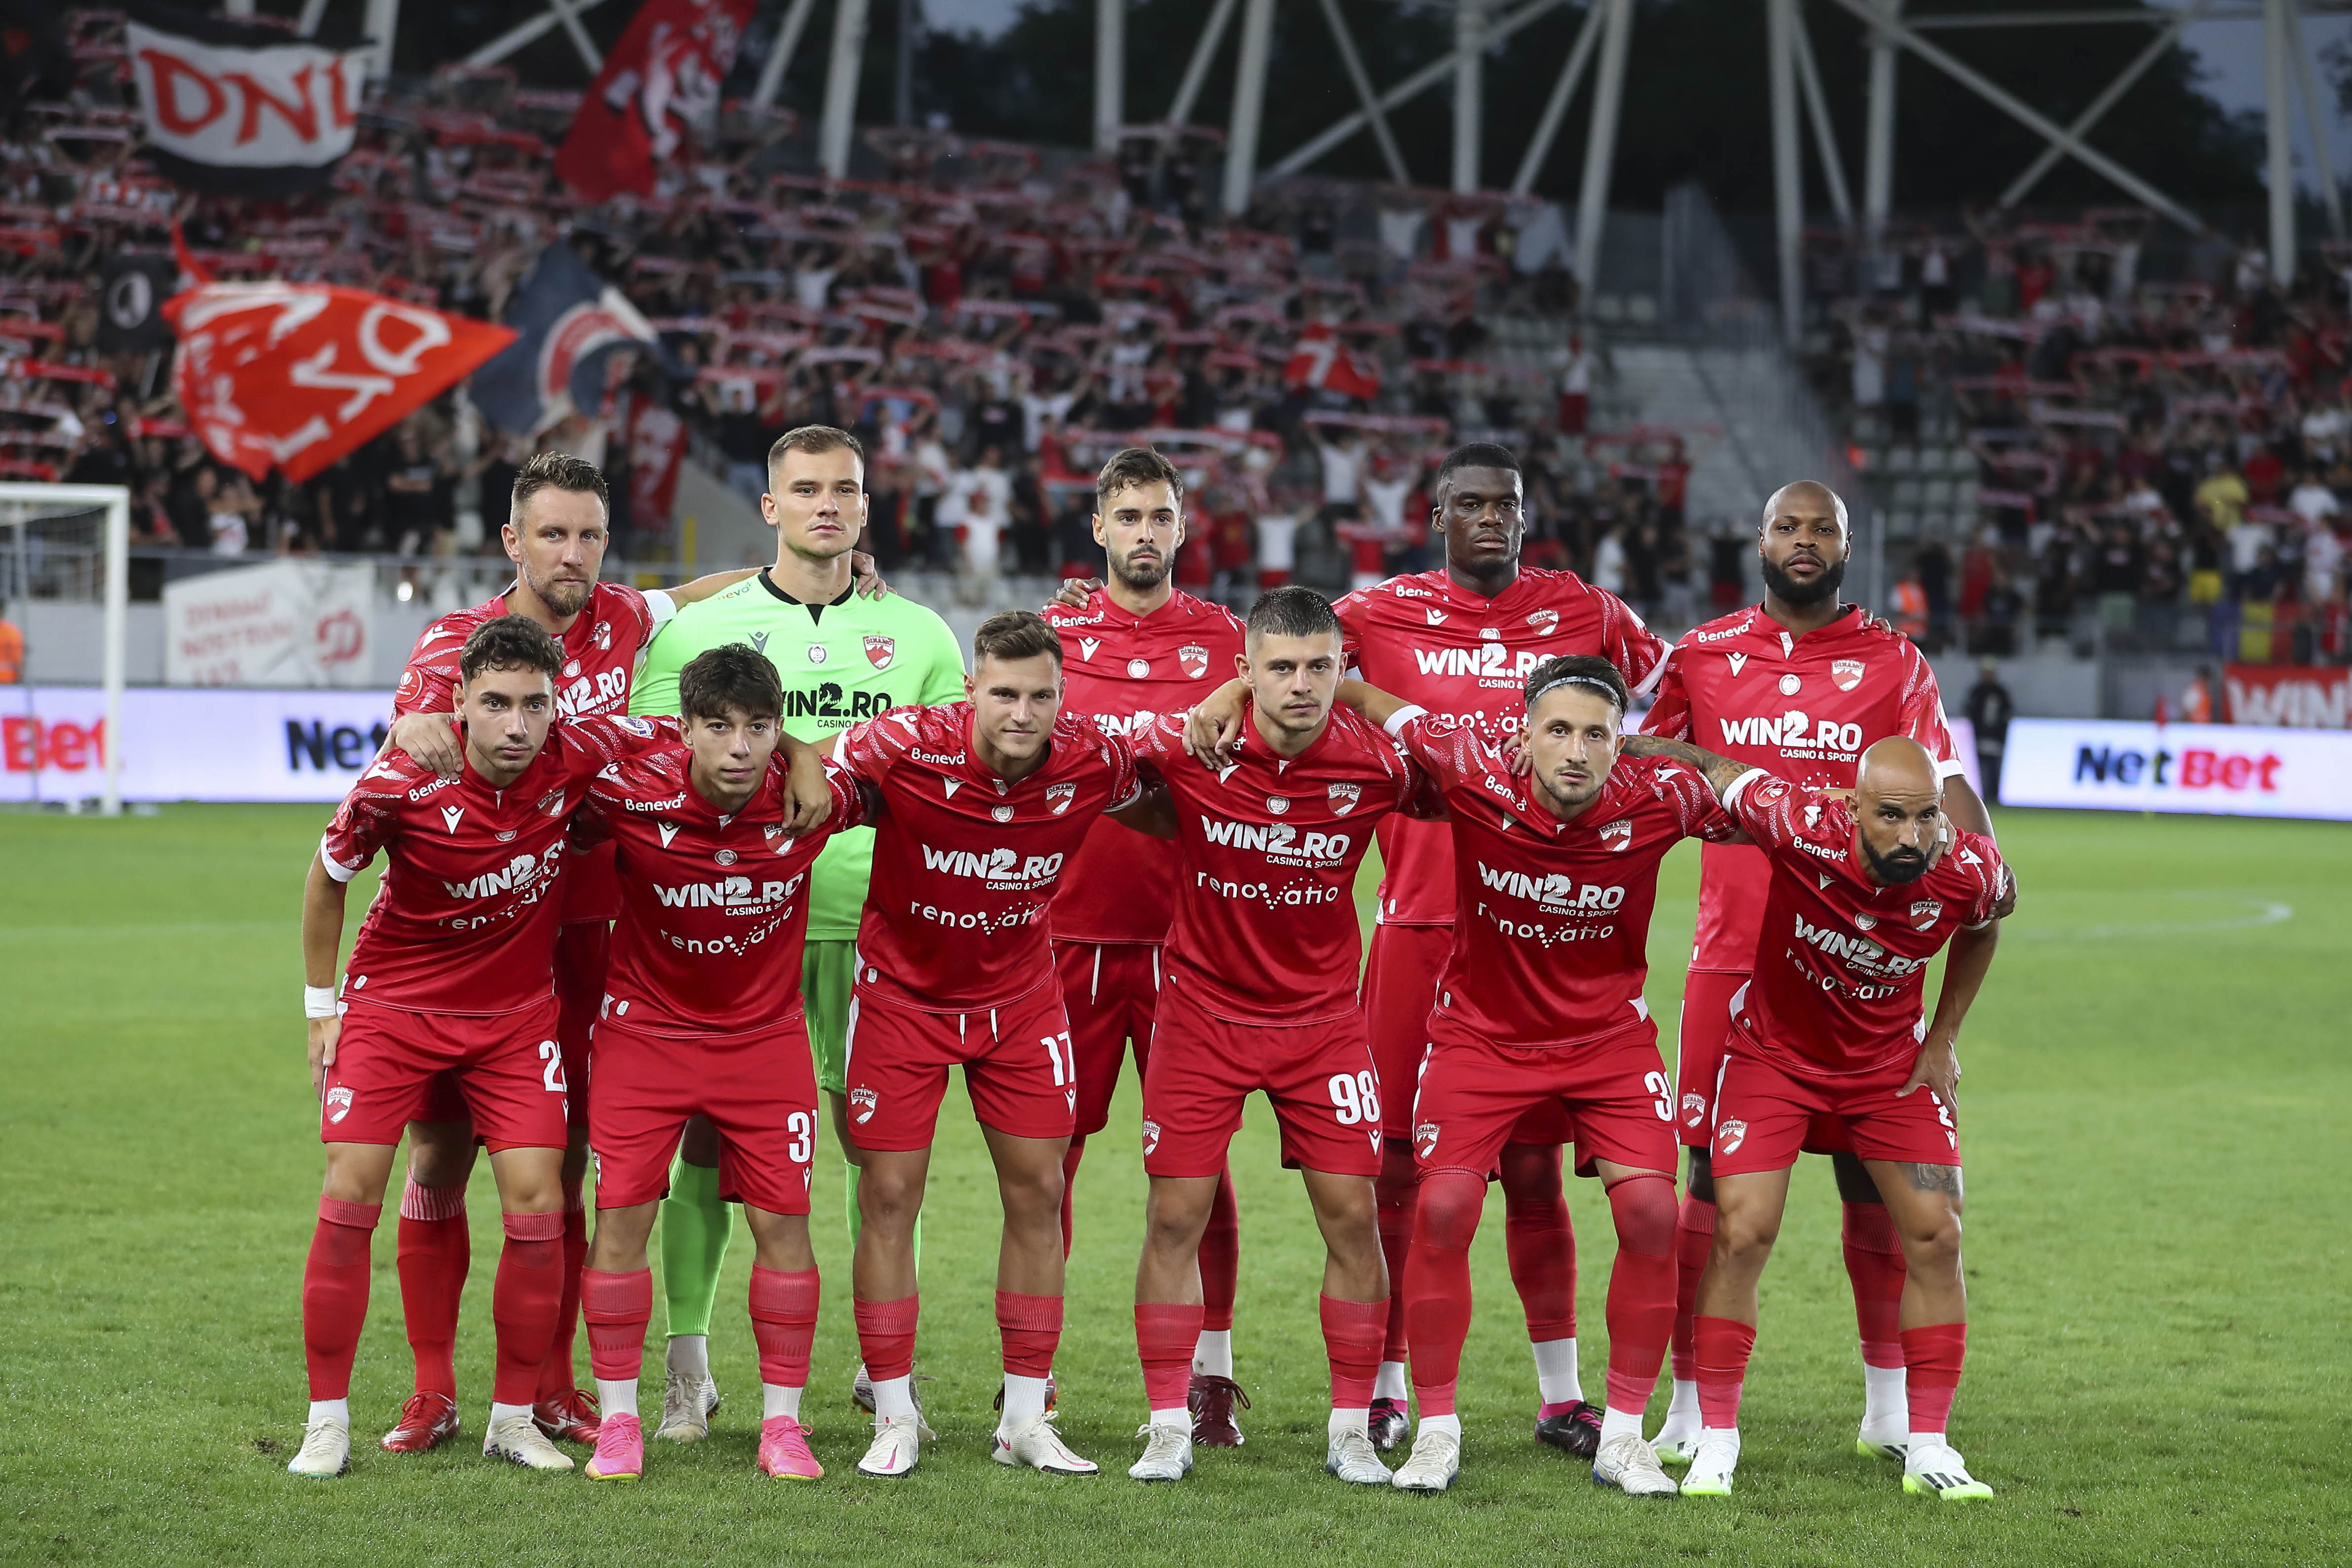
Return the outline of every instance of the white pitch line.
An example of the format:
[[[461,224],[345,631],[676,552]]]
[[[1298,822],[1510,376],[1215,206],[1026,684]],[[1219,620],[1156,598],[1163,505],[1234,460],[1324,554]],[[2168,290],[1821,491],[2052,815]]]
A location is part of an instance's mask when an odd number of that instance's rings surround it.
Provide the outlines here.
[[[2246,905],[2251,912],[2231,918],[2206,921],[2117,924],[2075,928],[2055,927],[2023,928],[2013,934],[2022,937],[2045,939],[2137,937],[2205,933],[2252,929],[2282,923],[2294,917],[2294,909],[2287,903],[2242,896],[2219,895],[2198,891],[2183,891],[2168,895],[2175,899],[2207,900]]]

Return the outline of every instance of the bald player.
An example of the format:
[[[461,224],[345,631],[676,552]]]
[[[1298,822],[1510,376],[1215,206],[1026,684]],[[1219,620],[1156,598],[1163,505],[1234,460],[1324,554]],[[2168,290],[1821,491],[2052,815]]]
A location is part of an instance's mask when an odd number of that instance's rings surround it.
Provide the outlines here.
[[[1765,593],[1762,602],[1692,629],[1669,655],[1643,731],[1706,746],[1811,788],[1852,788],[1864,747],[1888,735],[1910,736],[1934,755],[1947,792],[1946,808],[1956,826],[1992,837],[1990,820],[1962,774],[1932,670],[1915,645],[1839,596],[1853,539],[1843,501],[1827,486],[1803,479],[1785,486],[1766,502],[1757,542]],[[1749,982],[1769,876],[1765,855],[1748,846],[1708,844],[1702,851],[1701,910],[1680,1018],[1676,1090],[1678,1131],[1689,1152],[1689,1179],[1677,1226],[1678,1279],[1672,1405],[1655,1444],[1667,1464],[1688,1462],[1701,1425],[1693,1364],[1695,1299],[1717,1219],[1709,1162],[1712,1104],[1737,996]],[[1907,1417],[1896,1313],[1905,1275],[1902,1251],[1876,1188],[1834,1123],[1825,1121],[1810,1131],[1803,1148],[1831,1156],[1843,1205],[1843,1249],[1853,1293],[1866,1394],[1856,1445],[1865,1453],[1899,1459]]]
[[[1909,737],[1881,738],[1863,752],[1850,801],[1682,742],[1637,735],[1624,743],[1628,754],[1672,756],[1698,769],[1771,866],[1752,979],[1734,1003],[1731,1032],[1713,1109],[1711,1158],[1718,1219],[1696,1298],[1696,1375],[1702,1426],[1683,1496],[1729,1496],[1741,1447],[1737,1411],[1758,1324],[1758,1283],[1778,1232],[1792,1165],[1814,1124],[1836,1123],[1884,1200],[1907,1266],[1898,1310],[1901,1346],[1908,1371],[1904,1491],[1954,1501],[1990,1497],[1947,1440],[1948,1420],[1966,1351],[1966,1296],[1960,1253],[1962,1184],[1957,1119],[1958,1036],[1992,960],[2011,878],[1990,837],[1955,826],[1943,809],[1947,784],[1935,757]],[[1950,952],[1932,1019],[1923,1007],[1927,965],[1948,944]]]

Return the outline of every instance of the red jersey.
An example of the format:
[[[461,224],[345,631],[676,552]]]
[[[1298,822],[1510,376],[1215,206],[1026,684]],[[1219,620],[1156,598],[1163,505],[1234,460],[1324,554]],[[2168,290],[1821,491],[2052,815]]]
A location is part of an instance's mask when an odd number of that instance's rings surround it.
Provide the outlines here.
[[[605,989],[608,1016],[644,1034],[698,1037],[766,1029],[801,1015],[802,950],[809,910],[805,891],[810,866],[833,833],[860,821],[863,805],[845,774],[828,769],[835,794],[835,814],[824,826],[796,836],[787,831],[789,765],[780,752],[749,801],[735,813],[722,815],[690,783],[691,750],[679,744],[607,767],[590,783],[582,824],[585,836],[613,841],[623,900]]]
[[[1760,770],[1741,776],[1726,794],[1725,806],[1770,864],[1770,874],[1753,976],[1735,1007],[1735,1027],[1769,1059],[1813,1076],[1872,1073],[1915,1056],[1925,1037],[1924,982],[1928,963],[1958,930],[1978,930],[1993,921],[2008,874],[1991,839],[1962,831],[1933,868],[1914,882],[1882,886],[1869,878],[1855,821],[1843,801],[1817,795]]]
[[[1686,765],[1662,758],[1619,757],[1597,798],[1572,821],[1560,821],[1510,769],[1499,752],[1465,725],[1407,710],[1391,723],[1412,761],[1433,777],[1449,810],[1460,917],[1430,1022],[1433,1040],[1514,1047],[1577,1045],[1616,1034],[1649,1017],[1644,997],[1648,936],[1659,865],[1669,849],[1686,836],[1719,840],[1737,831],[1705,780]]]
[[[1668,648],[1622,600],[1567,572],[1524,567],[1502,594],[1490,599],[1456,584],[1444,569],[1400,577],[1350,594],[1334,605],[1342,625],[1347,662],[1358,678],[1392,695],[1470,726],[1489,743],[1500,744],[1522,722],[1525,678],[1544,659],[1557,655],[1597,655],[1612,662],[1633,690],[1647,690],[1663,667]],[[1383,924],[1444,926],[1454,921],[1453,838],[1444,824],[1395,816],[1381,827],[1384,871],[1377,918]]]
[[[1666,661],[1654,704],[1640,723],[1643,731],[1698,745],[1812,788],[1852,788],[1864,748],[1891,735],[1906,735],[1924,745],[1947,778],[1962,772],[1931,668],[1914,643],[1890,631],[1871,628],[1860,609],[1850,606],[1836,621],[1799,637],[1782,627],[1757,605],[1699,626],[1682,637]],[[1766,856],[1754,847],[1709,845],[1702,852],[1702,882],[1693,968],[1747,973],[1757,952],[1769,870]]]
[[[1244,626],[1229,609],[1180,592],[1149,616],[1136,617],[1097,589],[1083,610],[1048,604],[1043,616],[1061,635],[1066,688],[1063,712],[1090,719],[1106,732],[1126,737],[1164,714],[1182,715],[1232,677],[1244,644]],[[1073,942],[1160,943],[1166,939],[1181,858],[1177,846],[1108,821],[1097,821],[1063,879],[1052,909],[1052,936]]]
[[[400,752],[381,757],[353,785],[320,840],[321,863],[335,880],[346,882],[383,848],[388,860],[346,969],[344,994],[421,1013],[496,1014],[529,1006],[551,994],[558,902],[547,897],[562,880],[568,831],[589,779],[610,763],[679,737],[673,722],[617,716],[551,725],[541,751],[512,784],[494,788],[468,766],[446,780]]]
[[[880,799],[872,874],[859,927],[856,982],[919,1011],[970,1012],[1009,1002],[1055,979],[1046,915],[1062,872],[1100,813],[1132,803],[1141,792],[1128,742],[1070,713],[1056,719],[1045,764],[1018,781],[1005,781],[980,763],[971,742],[973,710],[969,702],[898,709],[845,730],[835,745],[835,763]]]
[[[1212,771],[1182,751],[1183,715],[1162,716],[1133,737],[1137,762],[1167,784],[1176,809],[1183,863],[1169,944],[1169,986],[1183,988],[1209,1015],[1233,1022],[1297,1026],[1343,1017],[1355,1008],[1361,942],[1355,909],[1354,879],[1380,818],[1407,803],[1424,783],[1391,738],[1348,709],[1335,708],[1323,733],[1296,759],[1274,754],[1246,718],[1230,766]]]
[[[597,583],[587,604],[560,639],[564,658],[555,683],[558,721],[626,713],[631,679],[642,651],[656,629],[677,612],[667,593],[646,594],[617,584]],[[483,624],[510,612],[503,593],[486,603],[442,616],[426,626],[414,648],[394,691],[395,716],[419,712],[446,714],[455,710],[461,650],[469,636]],[[566,882],[561,919],[567,922],[611,920],[619,912],[619,894],[612,871],[609,849],[582,855]]]

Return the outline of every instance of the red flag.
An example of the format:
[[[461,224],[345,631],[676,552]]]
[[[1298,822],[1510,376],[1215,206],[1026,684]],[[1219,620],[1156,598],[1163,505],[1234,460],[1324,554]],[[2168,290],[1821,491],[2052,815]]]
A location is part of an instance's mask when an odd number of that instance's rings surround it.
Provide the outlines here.
[[[259,480],[275,466],[298,483],[327,468],[468,374],[516,338],[510,329],[418,307],[356,289],[279,282],[219,283],[205,281],[161,307],[181,341],[173,369],[173,390],[191,426],[214,457]]]
[[[681,463],[688,443],[688,428],[676,414],[664,406],[640,399],[633,406],[628,423],[627,440],[632,527],[642,531],[667,531],[674,506]]]
[[[719,102],[719,89],[731,66],[756,0],[646,0],[589,90],[554,161],[558,175],[588,202],[601,202],[620,191],[652,195],[659,164],[678,161],[689,145],[691,132],[711,126]]]
[[[1285,367],[1284,381],[1290,385],[1328,390],[1349,397],[1369,399],[1377,395],[1381,383],[1378,364],[1354,353],[1328,323],[1318,322],[1309,325],[1300,336]]]

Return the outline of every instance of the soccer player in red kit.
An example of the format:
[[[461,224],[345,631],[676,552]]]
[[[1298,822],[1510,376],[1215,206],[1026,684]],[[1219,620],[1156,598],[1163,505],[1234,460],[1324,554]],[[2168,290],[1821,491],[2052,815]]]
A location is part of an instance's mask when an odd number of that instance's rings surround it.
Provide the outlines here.
[[[1531,669],[1551,656],[1598,656],[1614,664],[1634,693],[1648,691],[1663,668],[1668,647],[1626,604],[1569,573],[1520,566],[1525,521],[1521,470],[1507,447],[1477,442],[1448,454],[1434,477],[1431,521],[1444,542],[1445,567],[1364,588],[1338,602],[1351,671],[1370,685],[1470,726],[1488,743],[1501,744],[1522,721],[1521,688]],[[1410,1087],[1427,1047],[1426,1020],[1458,920],[1452,836],[1445,826],[1396,815],[1381,827],[1383,870],[1378,918],[1362,978],[1362,999],[1374,1057],[1384,1085],[1384,1157],[1378,1189],[1382,1242],[1392,1281],[1400,1277],[1413,1228],[1415,1173]],[[1570,1136],[1555,1111],[1538,1110],[1498,1153],[1508,1266],[1521,1299],[1538,1378],[1538,1438],[1590,1459],[1598,1445],[1599,1415],[1582,1401],[1576,1354],[1574,1243],[1562,1186],[1560,1146]],[[1405,1434],[1406,1309],[1402,1291],[1393,1294],[1371,1424],[1376,1445],[1386,1452]]]
[[[533,1421],[531,1407],[562,1298],[561,1170],[566,1141],[567,1087],[551,974],[566,837],[586,780],[608,763],[662,737],[654,722],[621,717],[554,724],[561,648],[535,621],[509,616],[480,626],[463,644],[457,714],[467,740],[463,772],[446,779],[404,755],[388,752],[362,775],[329,826],[308,878],[303,906],[304,1000],[328,1169],[302,1293],[311,1404],[305,1440],[289,1469],[301,1476],[339,1476],[349,1465],[349,1374],[366,1312],[372,1239],[396,1146],[438,1071],[452,1069],[472,1123],[489,1146],[508,1235],[496,1284],[497,1373],[484,1453],[542,1469],[572,1468]],[[357,939],[340,1001],[333,986],[348,880],[382,848],[390,861]]]
[[[1675,646],[1643,731],[1703,745],[1812,788],[1850,788],[1863,748],[1887,735],[1906,735],[1929,750],[1946,781],[1946,811],[1957,826],[1991,837],[1990,818],[1962,773],[1931,668],[1916,646],[1838,597],[1852,541],[1843,502],[1823,486],[1803,480],[1785,487],[1767,501],[1758,547],[1767,592],[1762,603],[1696,627]],[[1672,1405],[1654,1443],[1669,1464],[1688,1460],[1699,1426],[1692,1331],[1693,1302],[1716,1219],[1709,1165],[1712,1098],[1731,1023],[1731,1000],[1749,978],[1769,872],[1766,857],[1754,847],[1709,845],[1704,850],[1698,932],[1683,999],[1677,1066],[1680,1138],[1689,1149],[1690,1176],[1678,1227],[1679,1282]],[[1864,1452],[1898,1458],[1906,1421],[1902,1358],[1895,1316],[1903,1288],[1903,1257],[1889,1214],[1835,1121],[1823,1121],[1807,1149],[1831,1154],[1843,1204],[1843,1250],[1855,1300],[1867,1395],[1857,1444]]]
[[[391,745],[447,777],[459,771],[461,745],[448,721],[459,677],[458,652],[477,627],[510,614],[534,622],[558,639],[564,656],[557,672],[554,712],[559,721],[625,712],[632,676],[644,645],[677,607],[730,585],[745,573],[717,574],[671,590],[647,592],[597,580],[608,534],[608,487],[597,468],[568,453],[542,452],[517,472],[503,543],[518,568],[516,584],[485,604],[441,616],[421,634],[395,690]],[[474,1158],[475,1131],[452,1079],[435,1082],[410,1133],[409,1168],[401,1204],[397,1257],[404,1318],[415,1362],[415,1392],[381,1445],[394,1453],[428,1450],[457,1431],[454,1354],[458,1306],[471,1251],[463,1196]],[[579,1270],[588,1242],[583,1200],[591,1029],[608,963],[610,922],[620,908],[608,850],[578,855],[562,884],[555,973],[560,1010],[557,1030],[573,1087],[572,1138],[563,1174],[566,1298],[536,1403],[540,1424],[552,1436],[593,1442],[596,1406],[574,1384],[572,1352]]]
[[[1722,841],[1736,831],[1702,777],[1683,763],[1616,755],[1627,691],[1615,666],[1595,656],[1547,658],[1525,680],[1527,778],[1475,727],[1356,684],[1341,697],[1390,731],[1442,791],[1451,826],[1461,917],[1425,1027],[1431,1038],[1411,1110],[1420,1177],[1417,1215],[1405,1278],[1419,1432],[1394,1484],[1407,1490],[1445,1490],[1458,1474],[1462,1442],[1454,1387],[1472,1311],[1469,1248],[1481,1217],[1488,1173],[1528,1112],[1543,1107],[1563,1113],[1578,1142],[1580,1173],[1601,1177],[1620,1241],[1608,1294],[1611,1365],[1594,1479],[1640,1496],[1676,1491],[1643,1435],[1643,1414],[1665,1355],[1674,1306],[1674,1103],[1643,991],[1659,863],[1686,836]]]
[[[1108,732],[1128,735],[1164,714],[1182,713],[1227,679],[1244,647],[1242,622],[1226,608],[1174,589],[1169,577],[1186,529],[1182,477],[1165,457],[1145,447],[1115,453],[1098,473],[1094,533],[1108,555],[1104,585],[1045,606],[1045,617],[1061,635],[1067,686],[1064,710],[1091,719]],[[1055,949],[1070,1028],[1078,1088],[1076,1128],[1066,1163],[1065,1247],[1070,1245],[1075,1177],[1087,1138],[1106,1126],[1126,1047],[1131,1039],[1139,1078],[1146,1068],[1164,973],[1162,958],[1181,859],[1175,847],[1112,823],[1096,825],[1064,877],[1052,910]],[[1191,1389],[1195,1441],[1213,1446],[1239,1445],[1231,1335],[1238,1265],[1238,1229],[1230,1176],[1222,1178],[1202,1247],[1204,1322]]]
[[[877,805],[873,870],[861,919],[847,1046],[848,1132],[864,1154],[853,1280],[857,1336],[876,1398],[875,1438],[857,1469],[875,1478],[902,1477],[915,1467],[928,1428],[913,1399],[911,1366],[919,1308],[911,1246],[949,1068],[960,1064],[996,1169],[1005,1216],[995,1301],[1006,1375],[992,1456],[1002,1464],[1090,1476],[1097,1467],[1070,1451],[1050,1423],[1046,1391],[1063,1321],[1062,1173],[1079,1092],[1046,921],[1062,870],[1106,809],[1140,809],[1142,794],[1127,742],[1062,711],[1062,644],[1034,613],[992,616],[977,629],[966,703],[897,709],[841,733],[833,759]]]
[[[1907,1264],[1898,1325],[1907,1372],[1904,1490],[1953,1501],[1990,1497],[1947,1440],[1948,1422],[1966,1350],[1966,1293],[1960,1254],[1961,1167],[1956,1117],[1957,1038],[1994,954],[2000,915],[2014,890],[1991,838],[1956,827],[1940,809],[1946,784],[1936,758],[1909,737],[1888,736],[1864,750],[1850,802],[1809,792],[1787,778],[1680,742],[1633,736],[1629,752],[1671,756],[1700,768],[1772,866],[1753,976],[1735,1000],[1732,1033],[1713,1105],[1712,1165],[1719,1217],[1698,1295],[1696,1363],[1703,1424],[1683,1494],[1728,1496],[1741,1447],[1737,1415],[1758,1316],[1758,1282],[1778,1231],[1793,1163],[1817,1121],[1835,1120],[1885,1200]],[[1932,1021],[1923,1007],[1927,965],[1948,942],[1950,951]]]
[[[1284,586],[1263,595],[1252,609],[1239,672],[1250,701],[1229,762],[1211,768],[1188,760],[1182,718],[1163,716],[1134,737],[1138,763],[1165,783],[1183,857],[1163,995],[1143,1089],[1142,1149],[1150,1182],[1146,1237],[1137,1279],[1136,1330],[1150,1409],[1145,1452],[1129,1473],[1140,1481],[1178,1481],[1192,1468],[1192,1419],[1186,1405],[1190,1371],[1203,1317],[1197,1255],[1248,1093],[1265,1092],[1280,1124],[1284,1164],[1300,1169],[1327,1249],[1319,1313],[1332,1374],[1326,1470],[1352,1484],[1382,1485],[1391,1480],[1366,1432],[1391,1285],[1381,1252],[1372,1182],[1380,1168],[1381,1092],[1354,985],[1360,943],[1352,888],[1374,824],[1414,795],[1422,782],[1387,735],[1333,702],[1341,674],[1342,631],[1328,603],[1307,589]]]
[[[757,1463],[771,1477],[812,1479],[823,1476],[799,1417],[820,1293],[807,1222],[817,1095],[799,986],[809,867],[833,832],[861,818],[857,794],[837,773],[816,784],[824,811],[796,812],[790,765],[819,771],[815,748],[778,749],[784,696],[773,666],[748,646],[728,645],[700,653],[679,672],[679,700],[685,740],[608,768],[589,785],[582,833],[614,840],[624,905],[596,1032],[600,1067],[588,1122],[597,1165],[597,1219],[581,1291],[602,1409],[597,1447],[584,1472],[593,1480],[633,1481],[643,1474],[645,1438],[637,1407],[638,1380],[653,1297],[646,1248],[678,1141],[690,1116],[707,1115],[722,1135],[722,1181],[741,1197],[757,1247],[749,1299],[766,1402]]]

